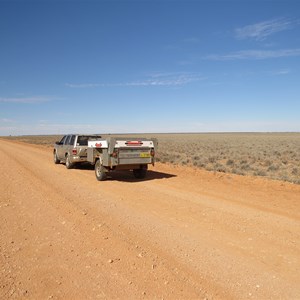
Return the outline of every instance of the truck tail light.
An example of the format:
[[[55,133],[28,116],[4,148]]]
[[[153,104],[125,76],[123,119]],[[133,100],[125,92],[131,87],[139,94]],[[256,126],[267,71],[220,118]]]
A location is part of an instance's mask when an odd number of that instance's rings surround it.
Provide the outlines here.
[[[77,149],[72,149],[72,153],[73,155],[77,155]]]
[[[151,149],[150,155],[153,157],[155,156],[155,152],[154,149]]]

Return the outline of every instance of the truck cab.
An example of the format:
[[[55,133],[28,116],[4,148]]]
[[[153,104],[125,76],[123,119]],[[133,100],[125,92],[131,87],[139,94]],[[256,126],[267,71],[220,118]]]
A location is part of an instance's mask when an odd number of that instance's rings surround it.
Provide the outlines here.
[[[61,163],[65,163],[67,169],[71,169],[78,164],[82,163],[87,162],[87,149],[89,140],[96,140],[102,137],[99,135],[74,134],[69,134],[64,136],[61,140],[55,143],[53,151],[54,163],[57,164]]]

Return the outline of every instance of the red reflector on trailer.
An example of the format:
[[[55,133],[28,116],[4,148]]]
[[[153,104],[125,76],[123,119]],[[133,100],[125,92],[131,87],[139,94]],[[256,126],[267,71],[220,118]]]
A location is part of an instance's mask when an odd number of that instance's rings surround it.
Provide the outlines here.
[[[140,141],[128,141],[124,143],[127,145],[132,146],[141,146],[144,144]]]
[[[72,149],[72,154],[75,155],[77,154],[77,149]]]

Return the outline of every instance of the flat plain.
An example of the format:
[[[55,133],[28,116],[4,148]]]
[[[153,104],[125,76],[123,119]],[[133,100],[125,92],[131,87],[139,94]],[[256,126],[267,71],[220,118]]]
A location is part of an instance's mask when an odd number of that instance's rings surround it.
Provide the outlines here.
[[[144,134],[141,136],[150,137],[156,137],[159,142],[159,147],[157,155],[157,161],[177,165],[190,166],[215,172],[231,173],[241,175],[262,176],[267,178],[288,181],[293,183],[300,184],[300,133],[193,133],[187,134]],[[29,143],[51,146],[56,140],[60,140],[62,136],[19,136],[17,137],[6,137],[11,140],[17,140]]]
[[[181,163],[177,165],[158,163],[150,169],[146,180],[135,180],[130,172],[114,173],[108,181],[97,182],[92,168],[66,169],[63,164],[55,165],[52,158],[52,148],[44,137],[35,137],[34,144],[13,140],[1,139],[0,146],[0,299],[300,299],[300,186],[292,183],[270,179],[260,176],[244,176],[210,171]],[[170,136],[166,136],[166,145],[171,145]],[[186,145],[180,134],[178,142]],[[174,144],[174,153],[181,149]],[[161,150],[165,146],[160,138]],[[187,141],[194,140],[192,135]]]

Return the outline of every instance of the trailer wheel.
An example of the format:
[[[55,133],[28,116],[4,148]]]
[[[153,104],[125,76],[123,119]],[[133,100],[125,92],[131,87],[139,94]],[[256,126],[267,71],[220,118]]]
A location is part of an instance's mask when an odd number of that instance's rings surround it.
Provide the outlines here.
[[[100,159],[98,159],[95,164],[95,172],[96,178],[98,181],[102,181],[106,179],[106,175],[105,168],[103,167],[101,162]]]
[[[134,177],[138,179],[142,179],[146,177],[147,171],[147,164],[146,166],[142,166],[138,169],[133,169],[133,173]]]
[[[54,151],[54,158],[53,156],[54,162],[55,164],[59,164],[60,162],[60,160],[58,159],[56,151]]]
[[[66,160],[65,164],[67,169],[72,169],[74,167],[74,163],[71,163],[70,159],[69,154],[67,154],[66,159]]]

